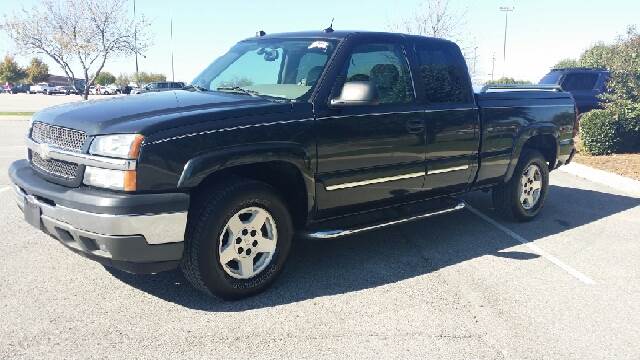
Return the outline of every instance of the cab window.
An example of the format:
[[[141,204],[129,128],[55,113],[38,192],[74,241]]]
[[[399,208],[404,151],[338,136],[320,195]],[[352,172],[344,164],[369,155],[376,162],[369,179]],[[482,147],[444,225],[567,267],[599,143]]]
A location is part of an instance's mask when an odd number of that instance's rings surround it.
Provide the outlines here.
[[[419,69],[419,74],[416,75],[416,82],[420,81],[424,100],[427,104],[458,103],[464,104],[472,102],[471,93],[471,86],[467,68],[462,55],[459,49],[456,45],[446,42],[436,41],[431,42],[425,41],[416,44],[416,52]]]
[[[348,65],[346,73],[346,82],[355,81],[368,81],[372,83],[377,90],[380,104],[397,104],[410,103],[414,101],[414,94],[409,69],[401,47],[396,44],[364,44],[355,47],[348,61]]]

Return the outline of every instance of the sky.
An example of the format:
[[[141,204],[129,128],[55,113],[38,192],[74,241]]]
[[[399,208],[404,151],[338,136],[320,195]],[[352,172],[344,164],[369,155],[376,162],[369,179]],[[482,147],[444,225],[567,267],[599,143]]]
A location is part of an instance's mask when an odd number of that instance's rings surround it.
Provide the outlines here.
[[[222,1],[218,0],[136,0],[137,13],[145,15],[151,22],[153,45],[139,61],[141,71],[165,73],[171,80],[171,54],[173,50],[175,80],[188,82],[217,57],[223,54],[237,41],[253,36],[259,29],[270,33],[322,29],[328,26],[334,17],[334,29],[388,31],[390,25],[411,16],[420,8],[421,0],[369,0],[365,1],[341,0],[308,1],[302,0],[279,0],[275,1],[253,0]],[[640,0],[450,0],[454,12],[466,14],[464,24],[458,29],[467,44],[477,48],[475,64],[478,84],[490,79],[495,58],[494,78],[505,76],[537,82],[558,61],[565,58],[576,58],[591,45],[600,41],[611,42],[630,25],[640,26]],[[39,0],[0,0],[0,17],[38,4]],[[33,54],[20,55],[8,37],[0,29],[0,55],[13,54],[22,65],[26,65]],[[105,70],[117,74],[135,72],[134,58],[114,59],[106,65]],[[505,17],[498,9],[502,6],[515,7],[509,15],[506,61],[503,52]],[[52,74],[63,74],[56,64],[45,57],[40,56],[48,63]],[[173,19],[173,41],[170,36],[170,24]],[[133,0],[129,0],[131,13],[133,13]],[[473,68],[473,60],[468,67]]]

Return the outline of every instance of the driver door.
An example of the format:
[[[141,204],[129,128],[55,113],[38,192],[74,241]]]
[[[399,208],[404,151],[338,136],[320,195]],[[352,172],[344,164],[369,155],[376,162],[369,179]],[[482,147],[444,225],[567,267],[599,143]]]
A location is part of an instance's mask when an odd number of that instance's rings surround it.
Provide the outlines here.
[[[423,111],[416,102],[415,95],[404,44],[393,38],[363,36],[351,43],[343,54],[343,64],[333,87],[341,90],[343,83],[351,81],[370,81],[377,89],[379,104],[339,107],[327,105],[327,109],[319,114],[317,123],[318,145],[317,197],[318,213],[320,217],[341,215],[375,207],[402,202],[422,191],[425,177],[425,139]]]

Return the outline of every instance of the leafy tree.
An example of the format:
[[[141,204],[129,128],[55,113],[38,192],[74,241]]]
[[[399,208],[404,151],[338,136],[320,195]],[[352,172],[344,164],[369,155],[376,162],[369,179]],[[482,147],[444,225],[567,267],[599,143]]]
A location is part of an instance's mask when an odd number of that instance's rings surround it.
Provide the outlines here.
[[[575,59],[567,58],[559,61],[553,68],[556,69],[562,69],[577,68],[581,67],[580,61]]]
[[[116,85],[117,85],[120,87],[128,86],[132,79],[129,75],[122,73],[118,75],[115,81]]]
[[[4,83],[6,82],[10,83],[14,83],[24,78],[24,70],[20,68],[12,56],[6,55],[3,62],[0,65],[0,83]]]
[[[614,55],[612,51],[613,47],[600,42],[585,51],[581,56],[579,62],[582,67],[599,68],[607,68],[608,64],[610,60]]]
[[[606,100],[605,105],[608,109],[612,110],[621,117],[634,116],[640,115],[640,35],[634,27],[630,27],[625,35],[621,37],[612,45],[606,46],[598,45],[597,56],[593,58],[602,59],[604,67],[610,71],[610,79],[607,85],[608,89],[608,93],[604,96]]]
[[[103,86],[112,84],[116,82],[116,77],[112,74],[111,73],[106,71],[102,71],[99,75],[95,77],[95,83]]]
[[[42,82],[47,80],[49,76],[49,70],[48,65],[41,60],[37,58],[32,58],[29,66],[25,69],[26,75],[26,79],[28,83],[35,84],[39,82]]]
[[[141,84],[145,84],[153,82],[159,82],[166,81],[166,75],[157,73],[155,73],[139,72],[138,76],[138,80],[137,83]]]
[[[23,53],[28,54],[38,53],[46,55],[59,65],[71,82],[75,77],[75,72],[81,72],[87,85],[93,83],[109,60],[142,52],[147,48],[149,43],[147,31],[149,24],[144,17],[132,18],[128,12],[128,0],[42,0],[30,10],[24,9],[20,12],[5,18],[0,24],[1,28]],[[89,89],[86,85],[83,97],[88,98]]]
[[[485,83],[485,85],[528,85],[532,84],[532,82],[525,80],[517,80],[513,78],[508,77],[504,77],[496,80],[492,80]]]

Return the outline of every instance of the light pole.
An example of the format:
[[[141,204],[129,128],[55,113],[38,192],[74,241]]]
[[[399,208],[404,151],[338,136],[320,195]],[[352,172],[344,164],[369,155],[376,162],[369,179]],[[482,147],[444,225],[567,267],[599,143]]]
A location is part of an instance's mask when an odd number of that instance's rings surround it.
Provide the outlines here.
[[[175,82],[174,69],[174,58],[173,39],[173,19],[171,18],[170,32],[171,44],[171,67],[172,77],[172,81]]]
[[[514,7],[508,7],[504,6],[499,8],[500,11],[505,13],[505,25],[504,34],[503,55],[503,59],[504,65],[502,66],[506,67],[506,50],[507,38],[508,20],[508,16],[509,12],[513,12],[514,11]]]
[[[135,59],[135,78],[136,86],[138,87],[140,86],[139,81],[139,75],[138,58],[137,37],[137,24],[134,24],[134,37]],[[136,0],[133,1],[133,5],[134,23],[136,20]]]
[[[477,54],[478,46],[474,47],[473,70],[473,74],[475,77],[476,72],[477,58]]]

